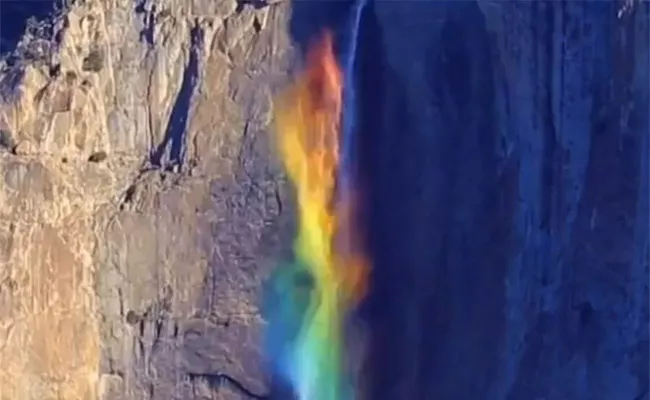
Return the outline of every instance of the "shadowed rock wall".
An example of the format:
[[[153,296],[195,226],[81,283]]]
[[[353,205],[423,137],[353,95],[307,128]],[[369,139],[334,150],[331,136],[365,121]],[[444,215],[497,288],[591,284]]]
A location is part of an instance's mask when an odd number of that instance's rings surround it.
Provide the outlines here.
[[[616,2],[463,2],[374,2],[364,14],[358,71],[362,106],[362,157],[368,184],[368,223],[375,265],[374,294],[369,303],[369,319],[375,331],[374,351],[368,368],[373,378],[370,399],[647,399],[648,381],[648,45],[648,2],[622,10]]]

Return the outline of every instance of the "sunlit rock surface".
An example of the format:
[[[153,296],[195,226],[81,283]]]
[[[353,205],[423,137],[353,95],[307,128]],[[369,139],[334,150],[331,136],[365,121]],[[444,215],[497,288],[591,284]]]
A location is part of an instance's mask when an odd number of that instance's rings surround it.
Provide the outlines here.
[[[238,7],[235,1],[171,2],[85,1],[59,14],[49,28],[31,30],[18,49],[18,56],[6,61],[0,76],[0,127],[4,144],[0,152],[0,358],[0,399],[172,399],[207,398],[213,390],[192,375],[228,373],[256,392],[265,392],[259,352],[257,291],[279,248],[282,205],[282,180],[270,156],[265,130],[272,112],[271,94],[286,78],[290,47],[287,32],[288,4]]]
[[[362,311],[374,332],[368,365],[367,399],[648,400],[648,26],[648,2],[514,2],[480,1],[398,2],[370,1],[362,16],[355,80],[360,99],[359,136],[371,254],[375,265],[372,294]],[[296,54],[305,49],[310,35],[326,24],[337,30],[340,48],[347,47],[350,4],[342,2],[86,0],[58,13],[49,23],[30,27],[13,57],[4,57],[0,73],[0,400],[171,399],[246,398],[230,384],[215,388],[217,374],[227,373],[258,394],[268,392],[259,346],[258,292],[266,274],[290,244],[292,227],[289,189],[268,146],[273,94],[286,80]]]

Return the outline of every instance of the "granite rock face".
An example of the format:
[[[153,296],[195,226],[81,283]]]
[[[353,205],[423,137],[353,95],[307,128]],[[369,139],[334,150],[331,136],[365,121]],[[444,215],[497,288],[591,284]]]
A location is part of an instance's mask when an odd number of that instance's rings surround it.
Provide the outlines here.
[[[367,178],[368,217],[375,269],[375,293],[369,304],[369,318],[376,334],[369,370],[374,378],[369,398],[414,399],[648,399],[648,212],[649,8],[647,2],[507,2],[486,0],[475,2],[371,2],[362,21],[358,76],[362,100],[361,123],[362,158]]]
[[[372,291],[362,312],[373,332],[365,392],[369,399],[648,400],[648,131],[649,7],[647,2],[510,2],[481,0],[456,2],[368,2],[361,19],[355,80],[359,101],[358,136],[370,254],[374,264]],[[268,134],[273,94],[285,81],[311,36],[325,25],[335,28],[341,49],[349,45],[350,2],[85,0],[61,11],[47,24],[31,27],[13,56],[0,62],[0,361],[0,400],[101,399],[105,400],[247,398],[231,384],[217,389],[220,374],[229,374],[255,393],[268,392],[260,357],[258,295],[264,276],[290,245],[293,223],[290,191],[271,152]]]
[[[80,1],[23,39],[14,58],[2,66],[0,117],[3,148],[0,152],[0,346],[0,398],[10,400],[35,399],[172,399],[209,398],[214,389],[197,377],[226,372],[256,392],[265,392],[258,347],[259,321],[257,291],[280,246],[283,205],[283,180],[268,148],[267,128],[272,112],[271,94],[285,78],[291,50],[287,32],[288,3],[243,7],[233,0],[194,2]]]

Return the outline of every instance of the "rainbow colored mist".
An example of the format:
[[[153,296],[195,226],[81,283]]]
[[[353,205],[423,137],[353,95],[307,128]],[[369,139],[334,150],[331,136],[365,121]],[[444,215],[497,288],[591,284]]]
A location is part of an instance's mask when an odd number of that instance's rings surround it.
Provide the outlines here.
[[[266,349],[269,360],[276,373],[292,386],[300,400],[351,400],[355,398],[354,385],[346,366],[343,329],[346,315],[365,294],[368,268],[363,254],[360,250],[353,220],[355,202],[349,179],[341,180],[339,168],[339,147],[341,119],[343,76],[333,52],[332,35],[326,31],[308,54],[306,69],[277,102],[275,119],[277,149],[288,176],[295,186],[298,212],[298,230],[294,245],[294,261],[278,267],[270,280],[264,307],[265,317],[268,323],[266,334]]]

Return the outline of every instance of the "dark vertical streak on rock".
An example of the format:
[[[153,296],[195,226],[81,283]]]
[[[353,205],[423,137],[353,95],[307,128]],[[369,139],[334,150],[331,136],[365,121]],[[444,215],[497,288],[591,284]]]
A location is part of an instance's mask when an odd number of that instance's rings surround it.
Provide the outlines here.
[[[542,131],[544,139],[542,174],[542,191],[541,230],[551,233],[553,228],[550,224],[554,216],[554,206],[558,198],[557,194],[558,184],[557,178],[558,162],[558,152],[557,133],[553,111],[552,98],[553,84],[553,75],[557,71],[553,71],[554,25],[555,7],[561,7],[563,2],[539,2],[534,6],[542,10],[540,21],[544,21],[535,26],[540,30],[536,35],[542,43],[537,53],[538,58],[536,63],[541,69],[539,75],[539,90]]]
[[[403,105],[404,98],[388,98],[384,84],[391,82],[395,86],[397,77],[387,71],[381,50],[383,43],[381,31],[376,19],[373,3],[368,4],[359,28],[359,42],[357,64],[358,76],[359,100],[358,129],[360,173],[364,189],[364,222],[373,268],[371,278],[371,290],[365,305],[372,335],[369,356],[365,369],[368,387],[364,388],[367,397],[373,399],[394,398],[394,393],[402,378],[401,373],[402,369],[396,349],[399,331],[403,329],[396,317],[399,312],[398,299],[393,292],[403,285],[404,280],[391,260],[394,256],[396,243],[391,242],[385,231],[391,230],[389,218],[395,218],[396,210],[391,210],[394,199],[388,197],[387,185],[395,179],[393,167],[397,150],[385,151],[390,130],[385,124],[396,111],[392,109],[393,105]],[[384,382],[383,388],[376,387],[373,382]],[[397,286],[391,283],[400,282]]]
[[[458,187],[463,167],[460,157],[465,136],[472,133],[465,131],[464,121],[469,117],[466,113],[469,99],[471,95],[471,66],[465,49],[467,33],[459,20],[451,16],[445,20],[438,37],[434,36],[426,66],[427,80],[433,105],[440,111],[440,120],[435,128],[439,137],[430,150],[436,154],[441,175],[440,191],[436,195],[443,213],[438,228],[442,235],[442,241],[437,253],[434,278],[429,294],[423,298],[422,310],[423,316],[423,329],[428,332],[419,355],[419,382],[422,386],[422,396],[438,397],[446,391],[443,370],[455,362],[446,354],[447,340],[454,335],[455,314],[463,307],[465,287],[460,288],[462,293],[457,292],[457,282],[463,262],[458,256],[465,253],[464,249],[459,252],[455,244],[465,248],[467,244],[465,233],[455,225],[454,207],[458,199]],[[456,296],[460,298],[458,302],[449,303]]]
[[[419,5],[420,12],[448,11],[449,15],[440,32],[440,39],[433,43],[425,68],[432,101],[411,102],[404,91],[401,79],[384,58],[385,43],[374,16],[374,7],[369,7],[362,23],[359,53],[360,105],[361,162],[367,190],[366,219],[373,264],[372,288],[368,302],[370,325],[373,333],[368,372],[371,381],[368,397],[378,399],[456,397],[471,398],[481,395],[489,385],[502,333],[504,299],[503,281],[510,250],[510,233],[515,201],[517,169],[513,161],[499,160],[494,153],[499,135],[493,104],[496,96],[490,57],[491,52],[484,20],[475,2],[459,4]],[[440,118],[430,120],[431,126],[421,126],[414,123],[432,105]],[[481,365],[480,370],[469,371],[465,365]]]
[[[178,94],[169,119],[163,142],[158,146],[151,156],[151,164],[157,167],[162,167],[162,157],[169,144],[169,166],[177,165],[181,166],[183,164],[186,145],[186,130],[192,99],[198,79],[199,69],[199,52],[201,48],[201,43],[203,39],[203,32],[197,22],[190,32],[190,55],[188,63],[184,71],[181,87]]]
[[[433,146],[429,150],[436,159],[436,167],[440,169],[441,176],[440,189],[435,195],[441,212],[438,223],[433,226],[440,232],[440,245],[435,244],[436,253],[432,259],[433,277],[432,282],[421,282],[431,286],[422,297],[422,328],[426,333],[423,338],[422,348],[418,355],[419,370],[417,376],[418,385],[421,389],[419,395],[427,397],[435,396],[440,393],[440,387],[443,380],[442,371],[448,360],[441,361],[445,352],[445,339],[452,334],[455,305],[449,304],[448,300],[454,296],[454,280],[457,275],[455,260],[457,253],[451,248],[457,236],[453,231],[454,217],[453,212],[455,193],[461,166],[459,159],[463,134],[458,127],[471,87],[468,60],[461,47],[464,40],[464,33],[458,21],[446,21],[440,30],[439,37],[434,37],[429,49],[429,55],[425,57],[425,70],[431,105],[440,111],[440,120],[435,128],[438,139],[434,140],[431,132]]]
[[[156,8],[155,4],[151,6],[151,11],[146,11],[147,0],[138,0],[135,4],[135,10],[136,14],[142,14],[144,28],[140,32],[140,40],[145,42],[148,46],[153,47],[154,45],[155,20]]]
[[[439,262],[421,268],[435,268],[438,272],[430,284],[433,294],[421,304],[420,318],[423,322],[424,340],[420,353],[420,398],[479,398],[487,392],[491,383],[498,356],[497,344],[502,340],[504,322],[503,309],[505,304],[503,284],[507,263],[511,256],[511,232],[516,195],[517,169],[514,160],[500,160],[495,153],[499,142],[499,127],[495,108],[497,86],[495,82],[491,46],[485,20],[475,1],[446,5],[447,16],[441,30],[439,42],[433,44],[431,54],[441,54],[426,64],[431,90],[441,121],[430,128],[439,137],[428,151],[437,155],[440,161],[428,175],[443,173],[443,183],[433,196],[445,199],[439,203],[443,210],[443,223],[431,230],[430,238],[441,238]],[[420,204],[421,209],[438,202],[433,197]],[[467,370],[466,365],[474,365],[476,370]]]

